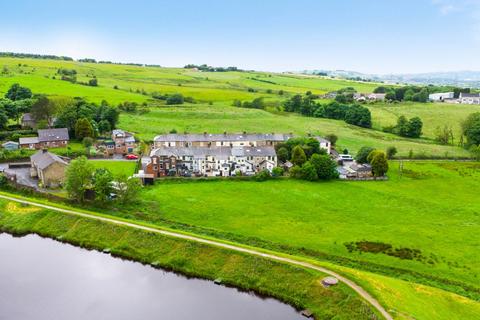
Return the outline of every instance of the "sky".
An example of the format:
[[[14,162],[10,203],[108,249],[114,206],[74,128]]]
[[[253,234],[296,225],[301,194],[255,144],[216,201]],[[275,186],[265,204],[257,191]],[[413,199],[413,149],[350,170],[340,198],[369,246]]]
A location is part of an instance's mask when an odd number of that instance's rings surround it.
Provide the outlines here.
[[[436,72],[443,71],[480,70],[480,0],[203,0],[156,0],[115,0],[85,0],[79,1],[49,0],[0,1],[0,51],[63,55],[79,58],[153,64],[179,67],[189,63],[219,66],[236,66],[240,68],[269,71],[332,70],[349,70],[378,74]]]

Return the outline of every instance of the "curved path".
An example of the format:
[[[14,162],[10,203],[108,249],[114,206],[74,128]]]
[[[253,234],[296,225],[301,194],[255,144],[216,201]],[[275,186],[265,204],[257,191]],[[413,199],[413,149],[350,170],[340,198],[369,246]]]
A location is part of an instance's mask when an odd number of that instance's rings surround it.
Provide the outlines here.
[[[106,222],[129,227],[173,237],[210,245],[262,257],[277,261],[283,262],[302,267],[319,271],[335,277],[342,282],[351,288],[369,303],[388,320],[393,320],[393,318],[384,308],[380,303],[359,285],[335,272],[325,268],[303,261],[263,252],[230,244],[220,242],[190,235],[145,226],[112,218],[109,218],[72,210],[60,208],[31,201],[3,195],[0,194],[0,198],[47,209],[68,214]]]

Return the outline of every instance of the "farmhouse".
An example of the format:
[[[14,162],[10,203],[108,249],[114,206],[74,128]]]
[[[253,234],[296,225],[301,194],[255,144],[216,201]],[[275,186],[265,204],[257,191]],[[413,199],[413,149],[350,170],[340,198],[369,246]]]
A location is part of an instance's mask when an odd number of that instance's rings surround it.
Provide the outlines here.
[[[38,137],[28,137],[19,139],[20,148],[37,149],[46,148],[65,147],[67,146],[69,139],[68,129],[64,128],[56,128],[52,129],[42,129],[38,130]]]
[[[31,163],[30,174],[32,178],[38,178],[41,183],[44,187],[56,187],[60,186],[63,182],[65,178],[65,170],[68,165],[68,163],[65,158],[63,158],[51,153],[45,149],[37,152],[30,157]]]
[[[133,134],[120,129],[116,129],[112,131],[111,140],[105,141],[106,150],[109,155],[116,154],[120,154],[124,155],[126,154],[133,153],[136,146],[135,137],[134,139]]]
[[[447,92],[443,93],[437,93],[429,94],[429,101],[438,102],[442,102],[455,99],[454,98],[454,92]]]
[[[480,94],[476,93],[477,94],[467,93],[460,93],[459,100],[460,103],[465,104],[480,104]]]

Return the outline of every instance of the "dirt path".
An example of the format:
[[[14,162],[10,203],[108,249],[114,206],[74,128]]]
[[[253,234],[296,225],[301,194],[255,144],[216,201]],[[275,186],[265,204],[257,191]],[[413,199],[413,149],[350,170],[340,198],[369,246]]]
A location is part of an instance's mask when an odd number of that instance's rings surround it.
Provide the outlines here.
[[[65,209],[38,203],[32,201],[19,199],[3,195],[0,195],[0,198],[47,209],[68,214],[106,222],[129,227],[173,237],[210,245],[262,257],[310,269],[316,270],[335,277],[340,281],[350,287],[382,314],[385,319],[390,320],[394,319],[383,307],[380,303],[359,285],[335,272],[325,268],[306,262],[273,254],[270,254],[259,251],[238,246],[201,238],[194,236],[140,225],[134,223],[117,220],[114,217],[110,218],[98,216],[73,210]]]

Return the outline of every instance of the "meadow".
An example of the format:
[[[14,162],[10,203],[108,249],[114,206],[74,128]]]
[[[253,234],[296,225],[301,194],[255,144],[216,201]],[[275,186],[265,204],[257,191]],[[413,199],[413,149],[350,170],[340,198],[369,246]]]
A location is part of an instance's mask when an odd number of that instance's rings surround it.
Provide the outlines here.
[[[480,178],[480,165],[473,163],[437,162],[405,162],[401,177],[397,162],[392,162],[388,182],[342,182],[310,183],[288,179],[267,181],[262,183],[251,181],[162,181],[144,190],[141,197],[142,205],[126,212],[126,217],[162,224],[246,243],[309,256],[314,258],[409,280],[437,287],[478,299],[480,295],[478,280],[480,273],[480,262],[478,255],[480,220],[478,215],[480,203],[476,201]]]

